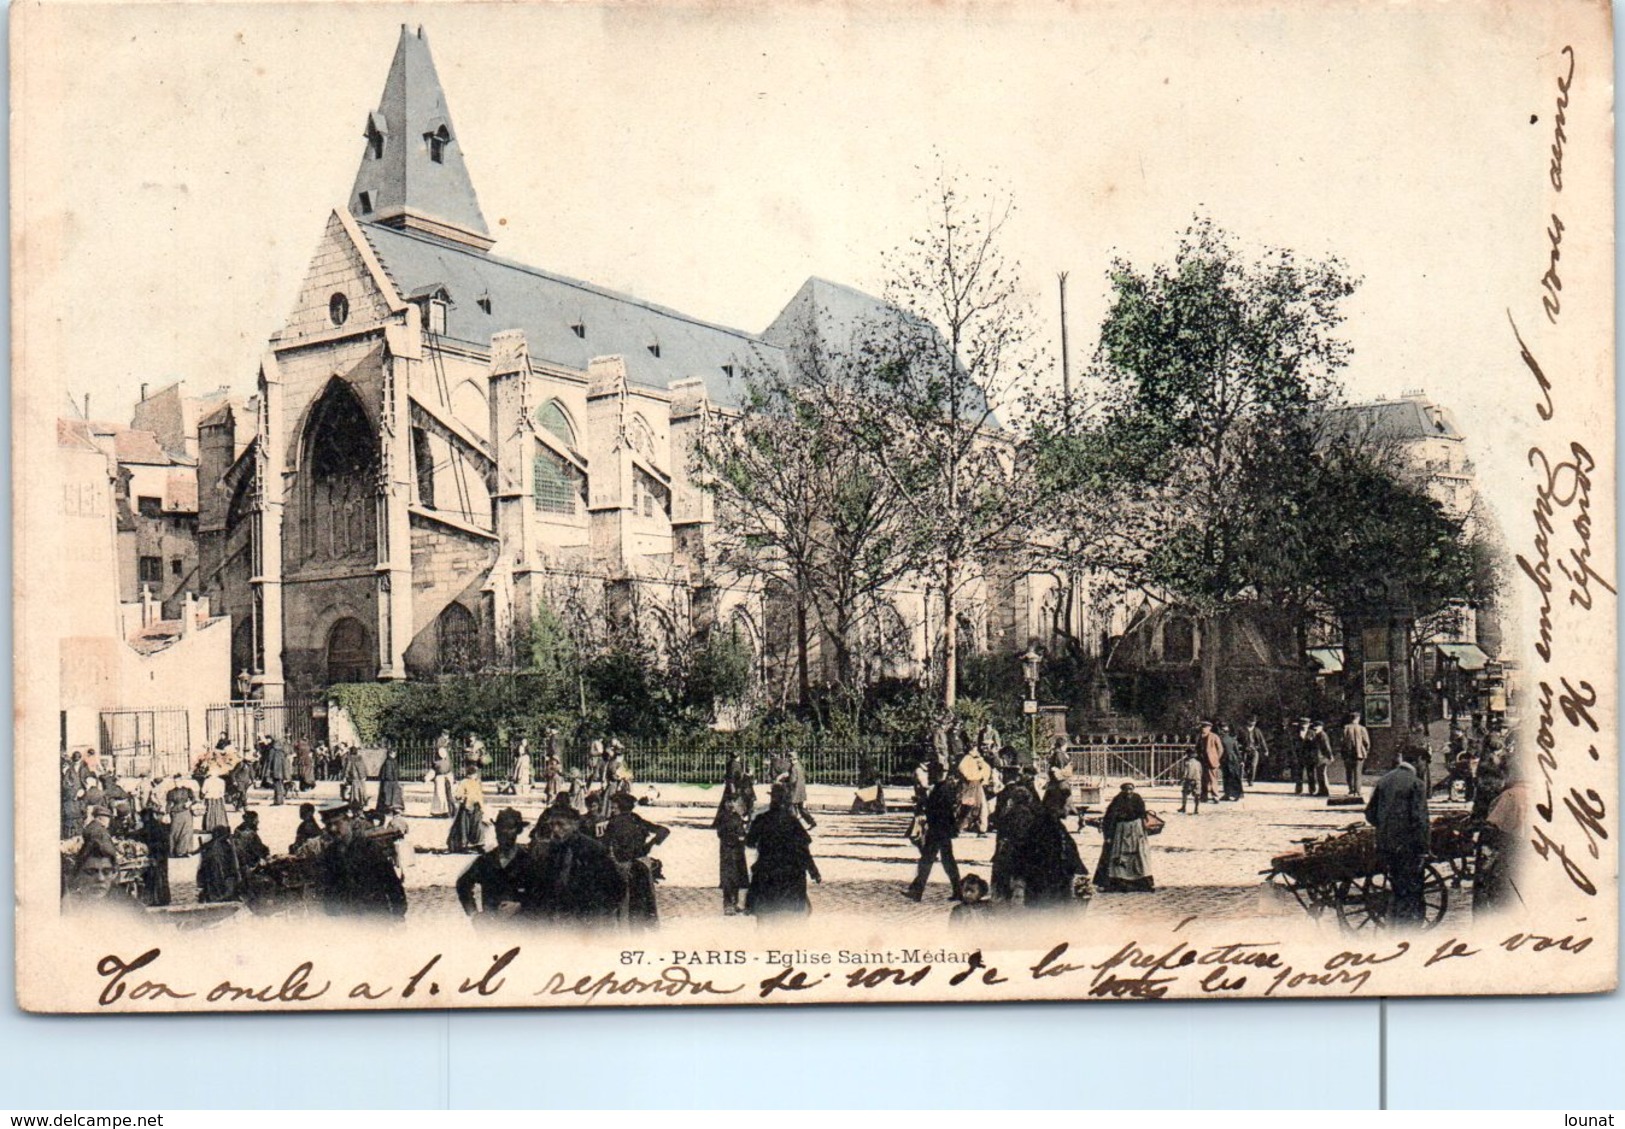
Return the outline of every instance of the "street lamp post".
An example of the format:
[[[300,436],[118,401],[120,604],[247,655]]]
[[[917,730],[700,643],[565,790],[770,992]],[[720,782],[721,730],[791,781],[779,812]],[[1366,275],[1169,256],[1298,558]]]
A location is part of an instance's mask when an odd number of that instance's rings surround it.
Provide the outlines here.
[[[1038,711],[1037,690],[1043,656],[1030,646],[1028,651],[1022,656],[1023,670],[1027,686],[1027,698],[1024,704],[1024,712],[1029,716],[1029,748],[1032,761],[1037,762],[1037,717]]]

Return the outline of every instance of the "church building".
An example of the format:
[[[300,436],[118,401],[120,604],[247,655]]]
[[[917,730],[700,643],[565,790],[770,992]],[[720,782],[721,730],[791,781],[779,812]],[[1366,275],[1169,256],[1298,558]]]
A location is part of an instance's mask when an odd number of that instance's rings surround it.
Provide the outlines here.
[[[691,477],[689,451],[710,416],[737,408],[747,367],[784,364],[785,314],[763,335],[731,329],[491,254],[493,244],[423,32],[403,28],[378,108],[365,117],[360,164],[347,206],[331,213],[290,317],[270,341],[253,401],[223,404],[199,425],[199,565],[202,590],[233,619],[233,671],[249,670],[257,695],[271,701],[341,682],[423,678],[507,662],[538,605],[584,600],[596,615],[632,616],[655,634],[728,625],[761,653],[768,616],[761,591],[706,575],[704,549],[711,502]],[[1014,652],[1026,646],[1032,615],[1008,614],[978,626],[986,643],[1006,634]],[[917,657],[930,653],[925,598],[917,592],[899,600]],[[834,295],[849,306],[879,303],[848,288],[813,280],[787,305],[787,312]]]

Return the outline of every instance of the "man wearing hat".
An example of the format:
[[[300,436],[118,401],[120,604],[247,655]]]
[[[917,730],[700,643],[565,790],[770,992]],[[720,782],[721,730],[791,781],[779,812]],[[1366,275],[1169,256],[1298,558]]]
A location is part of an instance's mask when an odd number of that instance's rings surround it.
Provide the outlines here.
[[[567,805],[554,805],[545,814],[549,834],[545,854],[541,860],[527,913],[545,920],[591,922],[610,922],[620,907],[625,891],[624,881],[608,851],[602,844],[581,832],[582,814]]]
[[[1310,793],[1319,797],[1330,797],[1329,779],[1327,769],[1333,758],[1332,745],[1323,722],[1317,721],[1311,726],[1306,762],[1309,773]]]
[[[99,802],[89,808],[89,818],[81,833],[85,843],[94,842],[116,856],[116,850],[113,837],[110,829],[113,815],[112,809]]]
[[[670,828],[649,821],[635,811],[636,799],[629,791],[613,796],[615,812],[604,825],[600,839],[619,867],[627,888],[625,915],[630,923],[652,924],[658,917],[655,883],[660,874],[658,862],[650,859],[648,854],[670,836]]]
[[[406,898],[403,884],[384,846],[369,836],[348,801],[335,801],[320,809],[327,839],[321,858],[323,904],[329,915],[378,915],[401,919],[406,914]]]
[[[1200,724],[1200,732],[1196,741],[1196,747],[1202,766],[1202,777],[1201,784],[1202,798],[1205,802],[1216,803],[1219,799],[1215,785],[1223,763],[1224,751],[1221,739],[1214,731],[1213,722],[1204,719]]]
[[[1294,763],[1294,794],[1301,794],[1307,789],[1311,795],[1314,791],[1313,782],[1314,776],[1313,765],[1312,720],[1307,717],[1299,717],[1298,722]]]
[[[270,851],[261,838],[258,826],[258,814],[252,810],[243,814],[238,827],[231,835],[232,843],[237,855],[239,864],[244,871],[253,869],[269,859]]]
[[[519,836],[527,822],[516,809],[509,807],[498,812],[494,824],[496,847],[477,856],[456,881],[457,897],[465,913],[478,923],[508,916],[533,900],[532,889],[535,879],[535,866],[533,858],[519,847]]]
[[[1354,712],[1344,727],[1341,736],[1341,749],[1346,781],[1351,796],[1360,797],[1362,793],[1361,778],[1363,763],[1370,753],[1370,732],[1362,723],[1361,713]]]

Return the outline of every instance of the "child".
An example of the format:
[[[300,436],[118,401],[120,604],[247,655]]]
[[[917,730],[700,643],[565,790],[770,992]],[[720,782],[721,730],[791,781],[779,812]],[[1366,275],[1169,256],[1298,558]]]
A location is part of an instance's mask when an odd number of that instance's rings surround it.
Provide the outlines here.
[[[730,797],[719,806],[713,825],[719,839],[719,880],[724,915],[734,915],[740,913],[739,894],[749,886],[750,879],[745,850],[747,827],[743,812],[743,801],[737,797]]]
[[[1186,812],[1186,800],[1189,799],[1193,805],[1192,814],[1199,814],[1202,796],[1204,768],[1202,759],[1194,748],[1188,752],[1184,763],[1181,778],[1181,806],[1179,810],[1182,814]]]
[[[989,887],[986,881],[976,874],[967,874],[961,879],[958,890],[960,901],[950,912],[950,925],[957,926],[972,925],[986,920],[993,904],[988,900]]]

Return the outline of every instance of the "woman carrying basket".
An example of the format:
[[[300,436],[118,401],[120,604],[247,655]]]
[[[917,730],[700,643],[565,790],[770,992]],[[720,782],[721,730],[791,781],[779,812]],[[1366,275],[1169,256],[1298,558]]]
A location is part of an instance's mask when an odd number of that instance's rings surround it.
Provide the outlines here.
[[[1146,823],[1147,811],[1143,798],[1136,792],[1132,783],[1125,782],[1104,813],[1101,826],[1105,839],[1096,872],[1096,889],[1109,892],[1150,892],[1154,890],[1154,879],[1150,872]]]

